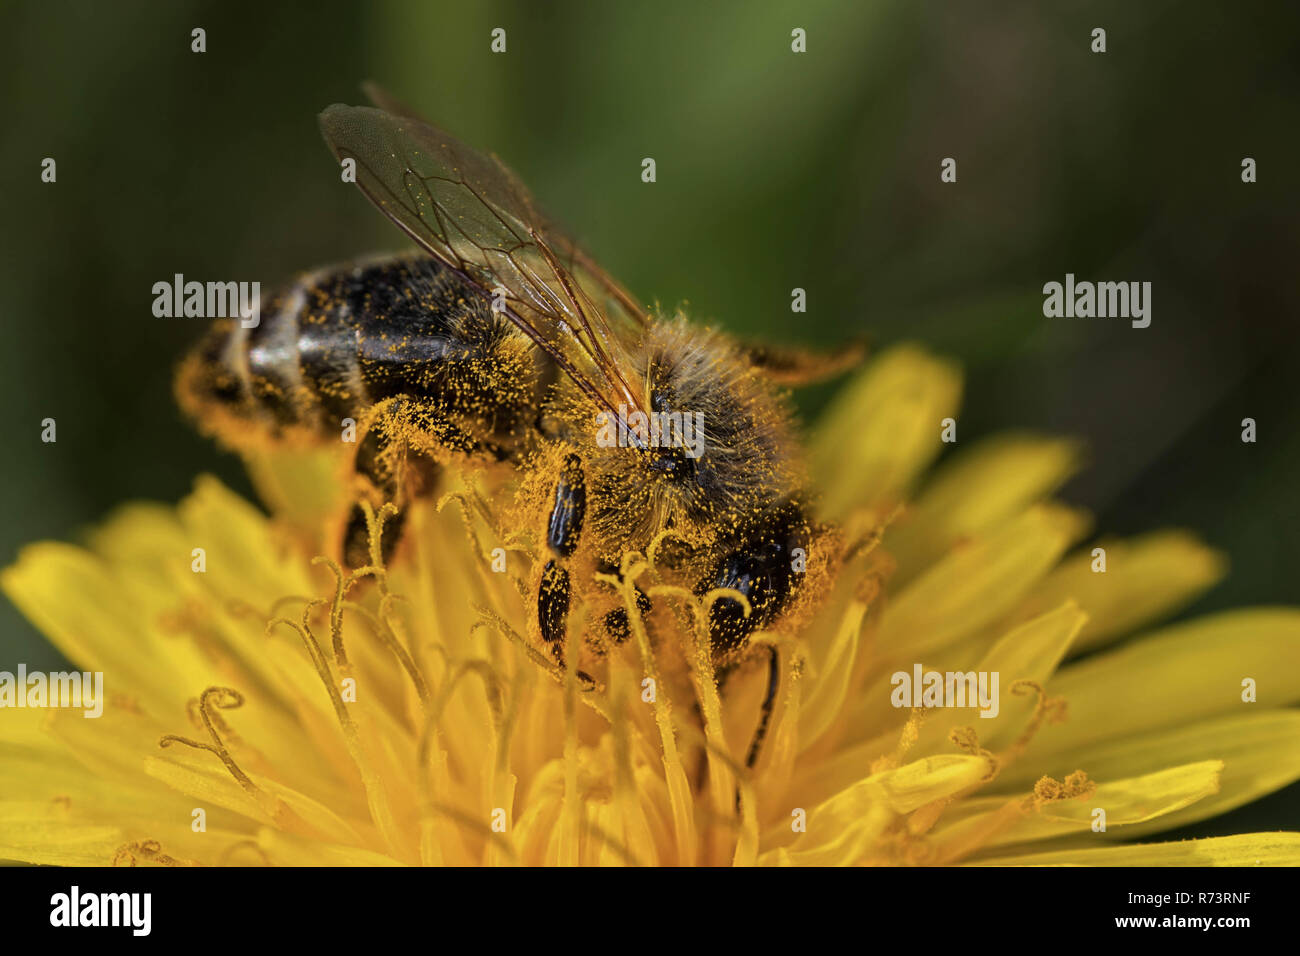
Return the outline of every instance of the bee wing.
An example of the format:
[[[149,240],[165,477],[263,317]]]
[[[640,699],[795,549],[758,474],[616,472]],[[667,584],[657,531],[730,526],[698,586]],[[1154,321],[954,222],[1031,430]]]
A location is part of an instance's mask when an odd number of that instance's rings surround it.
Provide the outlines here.
[[[429,253],[470,280],[513,322],[543,348],[591,399],[611,410],[617,401],[638,409],[646,407],[628,357],[632,344],[649,320],[633,299],[576,249],[575,245],[545,224],[526,189],[501,161],[471,149],[440,129],[411,117],[406,109],[383,93],[384,100],[403,111],[396,115],[381,109],[332,105],[319,115],[322,134],[339,160],[355,159],[357,182],[366,196]]]
[[[605,306],[605,312],[614,328],[633,337],[639,336],[650,322],[647,310],[615,279],[606,272],[569,239],[548,223],[545,233],[549,244],[563,263],[567,263],[570,272],[589,294],[600,297],[597,302]],[[374,81],[362,82],[362,89],[373,104],[390,115],[415,121],[438,132],[438,127]],[[527,197],[527,193],[511,170],[494,157],[490,157],[501,173],[515,184],[516,190]]]

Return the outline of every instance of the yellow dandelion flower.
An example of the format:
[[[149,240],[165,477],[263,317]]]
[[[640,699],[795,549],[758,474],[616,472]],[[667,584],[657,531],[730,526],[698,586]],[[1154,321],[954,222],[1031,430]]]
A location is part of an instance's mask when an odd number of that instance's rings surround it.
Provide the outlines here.
[[[998,439],[955,456],[928,479],[942,419],[957,413],[960,373],[919,349],[904,346],[882,356],[845,388],[813,436],[809,454],[826,514],[842,526],[841,571],[817,614],[794,630],[756,636],[754,658],[718,694],[705,653],[694,657],[694,694],[669,693],[655,644],[635,612],[633,582],[654,586],[654,554],[628,554],[618,577],[636,637],[610,656],[608,678],[591,688],[541,654],[525,635],[528,548],[471,480],[410,509],[401,559],[345,576],[323,558],[322,529],[342,493],[328,460],[299,452],[252,461],[254,480],[274,511],[271,519],[209,477],[178,507],[127,505],[82,546],[33,544],[0,579],[7,596],[81,669],[106,675],[103,716],[52,708],[5,709],[0,722],[0,859],[47,864],[381,865],[386,864],[1300,864],[1300,833],[1264,833],[1170,843],[1134,841],[1235,808],[1300,778],[1300,612],[1290,608],[1244,609],[1145,632],[1222,576],[1223,558],[1182,531],[1101,543],[1109,567],[1098,574],[1093,549],[1075,552],[1089,530],[1086,516],[1049,498],[1080,460],[1073,443],[1022,435]],[[914,675],[933,689],[932,675],[999,675],[996,705],[953,710],[900,692]],[[745,766],[771,659],[778,661],[780,690],[754,768]],[[683,629],[674,639],[691,654],[696,597],[680,593]]]

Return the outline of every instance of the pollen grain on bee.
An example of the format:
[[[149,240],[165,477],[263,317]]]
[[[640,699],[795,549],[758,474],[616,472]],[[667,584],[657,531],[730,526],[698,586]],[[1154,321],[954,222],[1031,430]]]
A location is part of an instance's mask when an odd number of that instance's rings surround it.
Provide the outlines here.
[[[697,459],[704,453],[704,412],[659,411],[647,412],[636,409],[629,410],[627,404],[620,404],[616,413],[606,410],[601,411],[596,415],[597,427],[596,442],[601,447],[623,447],[646,448],[677,447],[683,449],[688,458]]]

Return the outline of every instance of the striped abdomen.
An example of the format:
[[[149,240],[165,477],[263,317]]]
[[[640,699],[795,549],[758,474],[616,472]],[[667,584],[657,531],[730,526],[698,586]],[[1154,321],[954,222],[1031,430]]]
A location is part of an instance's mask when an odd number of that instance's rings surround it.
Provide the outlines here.
[[[307,276],[263,303],[259,325],[247,329],[234,320],[220,321],[181,367],[177,391],[183,407],[230,446],[243,447],[269,437],[337,438],[346,418],[358,422],[375,403],[401,394],[419,400],[439,443],[467,452],[483,450],[506,455],[535,420],[542,387],[544,366],[531,343],[507,321],[492,313],[481,295],[467,288],[458,276],[427,257],[400,256],[321,271]]]

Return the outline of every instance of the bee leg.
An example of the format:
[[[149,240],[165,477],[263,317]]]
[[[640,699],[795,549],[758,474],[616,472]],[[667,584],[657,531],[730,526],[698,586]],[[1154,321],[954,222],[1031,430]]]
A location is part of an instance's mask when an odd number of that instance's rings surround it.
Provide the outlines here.
[[[769,659],[767,688],[760,706],[760,718],[746,756],[745,765],[748,770],[753,770],[758,761],[774,709],[779,683],[780,668],[779,653],[775,645],[768,645]],[[741,810],[741,791],[738,784],[734,796],[734,805],[737,815]]]
[[[539,587],[538,600],[538,621],[542,638],[558,661],[563,665],[563,649],[565,644],[567,618],[570,605],[570,578],[567,569],[554,559],[550,559],[544,567]]]
[[[762,745],[765,739],[773,713],[780,680],[780,662],[779,653],[775,645],[767,644],[769,654],[767,688],[761,704],[760,718],[748,751],[745,763],[747,768],[752,769],[756,764],[760,755]]]
[[[757,764],[770,724],[780,683],[780,659],[776,645],[767,644],[768,660],[767,687],[761,703],[759,720],[746,755],[745,768],[752,770]],[[715,672],[719,693],[735,669],[735,664],[727,664]],[[702,787],[707,778],[708,763],[706,751],[701,751],[697,776]],[[740,789],[737,785],[735,796],[735,806],[738,813],[740,808]],[[702,722],[702,712],[697,699],[694,706],[696,717]]]
[[[586,513],[586,486],[581,461],[577,455],[569,454],[565,459],[555,488],[552,508],[548,518],[546,543],[553,555],[547,562],[542,571],[537,602],[539,631],[553,657],[563,667],[571,593],[570,574],[563,562],[573,554],[577,547]],[[590,677],[579,671],[580,678],[590,682]]]
[[[787,604],[798,586],[798,574],[794,571],[793,548],[801,546],[803,518],[800,511],[792,506],[779,515],[746,547],[724,555],[711,578],[696,588],[701,594],[711,588],[725,588],[737,591],[747,599],[751,613],[747,617],[740,601],[721,596],[709,608],[709,637],[716,665],[730,663],[747,647],[751,633],[771,623]],[[760,721],[746,756],[746,766],[752,769],[757,763],[775,704],[780,675],[779,656],[774,646],[770,648],[767,689],[761,707]]]
[[[382,529],[381,556],[385,563],[389,562],[401,538],[406,514],[404,507],[408,480],[412,475],[412,454],[402,438],[403,424],[414,408],[414,402],[400,397],[385,402],[359,442],[354,462],[354,470],[363,488],[362,494],[376,512],[387,502],[399,510],[387,519]],[[369,532],[364,510],[359,501],[352,505],[343,533],[342,552],[346,566],[354,569],[371,563]],[[436,467],[430,462],[420,460],[425,480],[431,481]]]

